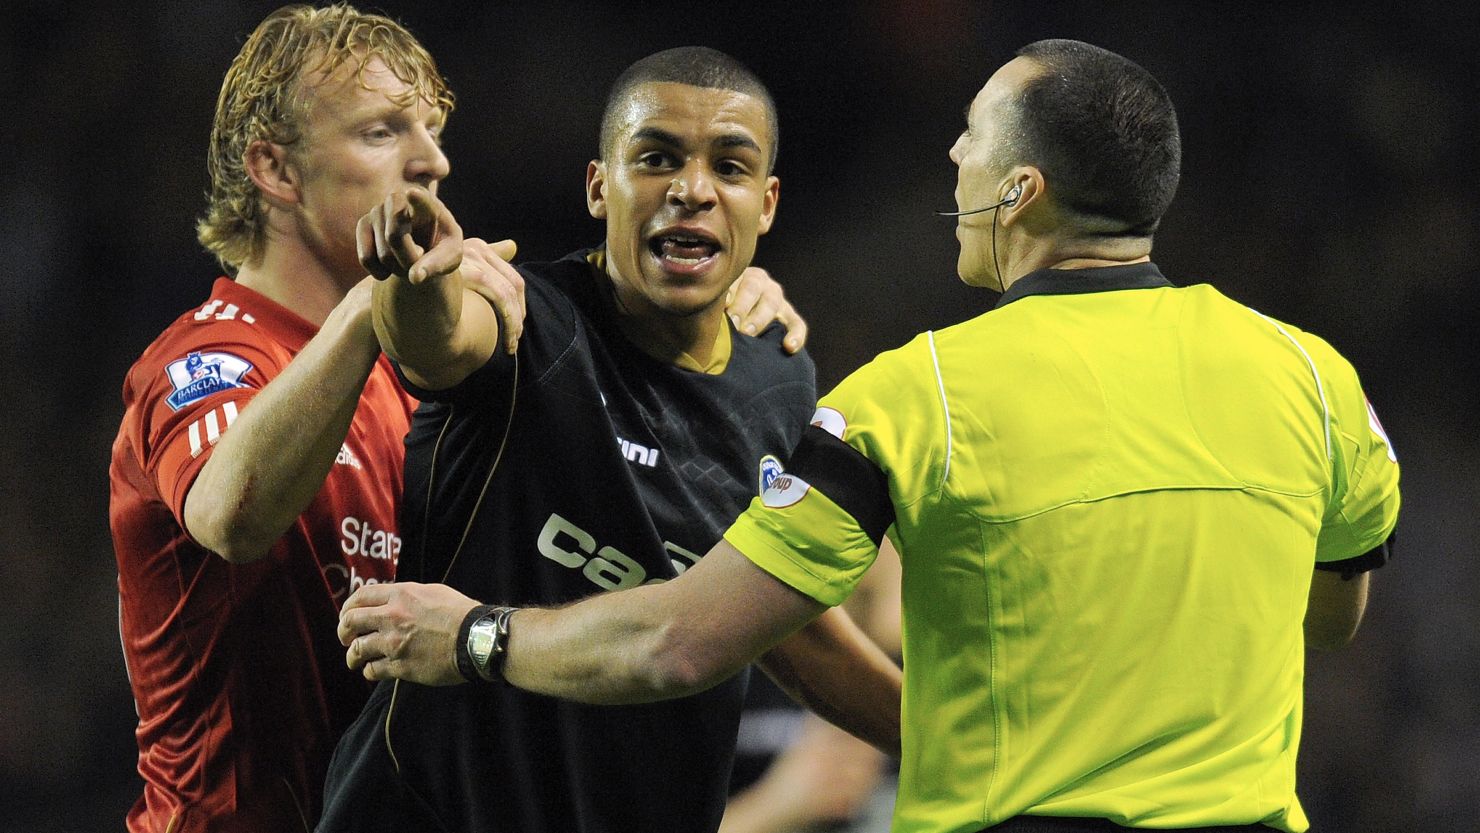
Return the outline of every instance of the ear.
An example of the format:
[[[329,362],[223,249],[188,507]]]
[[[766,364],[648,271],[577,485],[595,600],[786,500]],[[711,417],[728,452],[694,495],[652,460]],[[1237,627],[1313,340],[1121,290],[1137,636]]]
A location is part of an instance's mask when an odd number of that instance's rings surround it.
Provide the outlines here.
[[[607,210],[605,196],[605,163],[601,160],[593,160],[588,163],[586,175],[586,196],[589,214],[596,219],[607,219]]]
[[[765,235],[773,224],[779,197],[779,178],[770,175],[767,180],[765,193],[763,198],[762,211],[758,228],[758,234]]]
[[[1000,221],[1005,229],[1021,219],[1025,212],[1038,205],[1045,203],[1047,199],[1046,184],[1041,171],[1034,166],[1018,166],[1010,172],[999,199],[1005,199],[1014,189],[1018,189],[1018,195],[1012,205],[1001,206]]]
[[[295,204],[300,201],[300,178],[297,170],[289,161],[287,149],[282,145],[264,140],[257,140],[248,145],[244,155],[245,169],[248,176],[261,193],[271,202]]]

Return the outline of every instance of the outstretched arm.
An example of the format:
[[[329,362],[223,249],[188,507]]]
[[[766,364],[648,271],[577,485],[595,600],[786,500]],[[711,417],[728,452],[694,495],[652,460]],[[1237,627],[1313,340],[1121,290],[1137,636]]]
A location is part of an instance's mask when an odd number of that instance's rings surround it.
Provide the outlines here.
[[[713,687],[794,634],[787,647],[767,658],[776,677],[821,714],[886,751],[898,754],[900,670],[840,611],[813,624],[828,609],[763,570],[723,539],[700,562],[672,581],[594,596],[560,609],[521,609],[512,616],[503,673],[508,683],[537,693],[595,704],[640,703],[686,696]],[[463,682],[455,661],[459,625],[478,602],[446,586],[399,582],[362,587],[344,603],[338,631],[348,665],[373,680],[397,678],[431,686]]]
[[[504,673],[510,683],[535,692],[589,703],[612,704],[646,702],[694,694],[721,682],[823,612],[827,608],[763,571],[727,542],[723,541],[676,580],[598,595],[561,609],[522,609],[513,616]],[[347,663],[370,679],[398,678],[435,686],[462,682],[454,657],[457,627],[477,602],[447,587],[399,582],[364,586],[345,602],[339,626],[340,641],[348,647]]]
[[[499,324],[494,310],[481,296],[466,287],[458,269],[464,264],[465,248],[461,230],[447,207],[426,189],[414,188],[387,196],[386,200],[362,218],[357,227],[357,243],[360,261],[379,282],[373,290],[374,331],[386,353],[401,364],[402,371],[411,382],[430,391],[453,387],[489,360],[499,345]],[[512,246],[501,250],[480,241],[469,241],[468,267],[514,271],[500,255],[512,256]]]

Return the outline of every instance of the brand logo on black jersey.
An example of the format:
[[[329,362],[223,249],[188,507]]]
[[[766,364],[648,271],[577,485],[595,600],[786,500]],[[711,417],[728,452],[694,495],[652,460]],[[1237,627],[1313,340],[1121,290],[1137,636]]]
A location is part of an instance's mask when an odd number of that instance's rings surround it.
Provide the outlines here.
[[[663,576],[650,576],[646,567],[614,546],[602,545],[595,536],[557,513],[552,513],[538,535],[536,547],[543,556],[564,567],[579,571],[592,583],[604,590],[614,590],[667,581]],[[701,556],[679,545],[664,540],[663,544],[675,573],[680,574],[699,561]]]
[[[660,451],[656,448],[651,448],[617,437],[618,447],[622,455],[627,460],[651,468],[656,468]]]

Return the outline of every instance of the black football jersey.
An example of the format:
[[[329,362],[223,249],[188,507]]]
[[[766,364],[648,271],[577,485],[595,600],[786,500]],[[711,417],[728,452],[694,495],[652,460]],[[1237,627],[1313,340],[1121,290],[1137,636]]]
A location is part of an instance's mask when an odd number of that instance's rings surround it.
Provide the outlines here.
[[[485,603],[549,605],[674,577],[709,550],[791,451],[815,406],[815,373],[810,357],[784,354],[779,326],[753,338],[732,334],[732,356],[723,374],[692,372],[652,358],[620,334],[606,279],[578,252],[554,263],[520,266],[526,280],[527,322],[516,358],[500,352],[456,388],[437,392],[411,390],[423,400],[408,437],[400,580],[446,583]],[[337,752],[328,781],[321,831],[380,830],[519,831],[523,833],[622,833],[715,830],[722,815],[745,682],[743,674],[691,698],[632,706],[588,706],[526,693],[503,684],[471,684],[442,688],[382,683]]]

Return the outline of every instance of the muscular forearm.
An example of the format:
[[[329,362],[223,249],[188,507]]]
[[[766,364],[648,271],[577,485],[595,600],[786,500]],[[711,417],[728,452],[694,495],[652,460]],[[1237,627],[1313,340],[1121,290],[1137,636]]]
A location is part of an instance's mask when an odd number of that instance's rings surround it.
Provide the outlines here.
[[[723,540],[698,563],[673,581],[594,597],[558,610],[521,610],[511,619],[505,675],[511,684],[539,693],[593,703],[633,703],[676,697],[701,691],[723,681],[826,609],[758,569]]]
[[[682,696],[708,688],[743,667],[700,669],[682,655],[681,640],[675,639],[675,625],[652,615],[653,603],[644,597],[656,595],[657,587],[643,587],[594,597],[573,606],[556,610],[520,610],[510,623],[509,655],[504,669],[507,680],[513,685],[550,696],[598,704],[617,704],[647,702]]]
[[[900,753],[900,701],[903,675],[898,667],[877,645],[870,641],[842,610],[832,609],[768,652],[760,661],[761,668],[797,701],[833,724],[895,757]]]
[[[641,703],[696,693],[721,682],[823,612],[827,608],[761,570],[723,540],[698,564],[670,582],[601,594],[563,608],[518,610],[510,617],[502,671],[507,682],[532,692],[595,704]],[[401,582],[363,587],[344,602],[338,636],[349,649],[345,660],[371,679],[398,678],[429,684],[451,684],[460,678],[454,660],[457,626],[477,602],[447,586]],[[847,708],[846,697],[828,701]]]
[[[497,321],[490,306],[477,295],[465,289],[459,275],[453,274],[415,284],[402,277],[393,275],[375,285],[373,293],[373,316],[375,333],[386,353],[401,364],[402,370],[412,382],[426,389],[439,390],[456,385],[489,359],[497,345]]]
[[[306,507],[323,484],[345,438],[365,382],[380,352],[371,328],[367,298],[353,293],[329,315],[320,331],[273,381],[256,394],[215,448],[185,497],[184,517],[187,530],[199,543],[235,563],[260,559]]]

